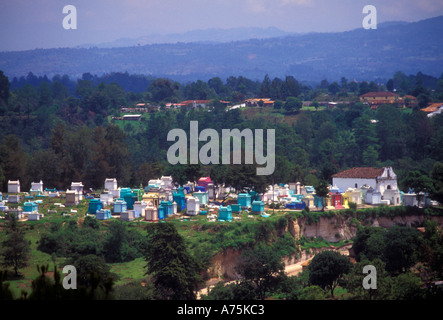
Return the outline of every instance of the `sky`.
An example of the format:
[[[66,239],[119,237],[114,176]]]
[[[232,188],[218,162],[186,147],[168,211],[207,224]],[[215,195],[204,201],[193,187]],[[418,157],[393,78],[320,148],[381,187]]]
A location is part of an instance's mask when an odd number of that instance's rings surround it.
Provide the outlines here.
[[[443,15],[443,0],[119,0],[0,0],[0,51],[17,51],[41,48],[74,47],[79,45],[108,42],[123,38],[135,38],[152,34],[161,34],[180,33],[193,30],[214,28],[225,29],[241,27],[275,27],[288,32],[302,33],[311,32],[338,32],[361,28],[364,17],[363,8],[367,5],[373,5],[377,10],[377,22],[398,21],[412,22]],[[63,29],[63,21],[68,14],[62,12],[65,5],[73,5],[77,12],[77,29]]]

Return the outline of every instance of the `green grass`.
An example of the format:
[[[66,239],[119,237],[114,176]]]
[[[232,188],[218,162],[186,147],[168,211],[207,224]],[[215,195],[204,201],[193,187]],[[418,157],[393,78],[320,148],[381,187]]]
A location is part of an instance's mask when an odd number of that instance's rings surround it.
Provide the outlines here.
[[[300,109],[306,111],[317,111],[326,110],[327,108],[323,106],[319,106],[317,110],[314,106],[304,106]]]
[[[121,263],[115,263],[109,264],[111,268],[111,272],[116,274],[120,278],[116,281],[115,286],[126,284],[133,281],[139,281],[143,280],[146,276],[144,275],[146,271],[146,261],[142,258],[137,258],[134,260],[129,262]]]
[[[31,288],[32,280],[36,278],[39,274],[37,270],[37,265],[49,265],[52,274],[54,264],[51,255],[37,250],[38,242],[40,238],[40,228],[35,228],[33,229],[27,230],[25,238],[30,245],[30,256],[28,262],[28,266],[19,270],[21,275],[19,278],[15,278],[12,271],[9,272],[9,277],[13,279],[9,280],[10,286],[15,298],[20,298],[22,290],[30,292]],[[60,266],[66,260],[59,257],[55,259],[56,266]]]
[[[113,123],[125,132],[133,134],[137,134],[142,132],[146,127],[147,126],[147,122],[150,118],[150,114],[148,113],[140,113],[142,114],[142,118],[138,121],[113,120],[112,121],[112,116],[108,116],[107,119],[108,123]],[[120,115],[121,117],[125,114],[129,114],[130,113],[125,113]],[[128,130],[126,130],[130,128],[132,129]]]

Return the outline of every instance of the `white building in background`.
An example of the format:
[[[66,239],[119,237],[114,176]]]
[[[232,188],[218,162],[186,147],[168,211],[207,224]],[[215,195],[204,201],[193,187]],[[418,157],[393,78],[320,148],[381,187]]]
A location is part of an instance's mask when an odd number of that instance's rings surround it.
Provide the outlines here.
[[[358,167],[340,172],[332,176],[332,184],[342,190],[346,190],[350,188],[360,188],[365,185],[371,187],[375,192],[380,192],[382,196],[385,190],[398,190],[397,181],[397,177],[392,168],[392,167],[375,168],[373,167]]]
[[[172,176],[162,176],[160,180],[161,180],[165,189],[172,189],[173,187],[173,180]]]
[[[67,190],[65,196],[66,194],[66,200],[65,205],[70,206],[78,205],[79,203],[79,195],[77,191],[75,190]]]
[[[113,198],[118,198],[120,195],[120,190],[118,187],[117,179],[115,178],[106,178],[105,181],[104,185],[104,189],[108,191],[112,194]]]
[[[71,185],[70,189],[75,191],[77,192],[79,197],[79,201],[83,200],[83,192],[84,184],[83,186],[82,182],[72,182]]]
[[[104,185],[104,189],[110,191],[112,190],[116,190],[118,187],[117,179],[115,178],[106,178],[105,181]]]
[[[111,191],[107,190],[102,192],[101,192],[100,196],[100,200],[102,203],[104,207],[111,205],[112,202],[114,197]]]
[[[8,180],[8,193],[20,193],[20,182],[19,180],[15,181]]]
[[[40,182],[32,182],[31,185],[31,191],[39,191],[37,192],[43,193],[43,183],[41,179]]]
[[[194,216],[199,214],[200,210],[200,202],[199,198],[195,197],[187,197],[186,200],[187,211],[187,215]]]

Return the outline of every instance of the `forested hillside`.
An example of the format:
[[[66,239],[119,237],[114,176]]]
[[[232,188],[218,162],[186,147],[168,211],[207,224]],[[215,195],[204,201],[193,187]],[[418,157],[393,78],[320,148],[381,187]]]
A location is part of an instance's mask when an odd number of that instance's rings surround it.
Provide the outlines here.
[[[282,79],[266,77],[260,82],[241,77],[229,77],[224,81],[219,77],[187,83],[181,83],[166,79],[115,73],[100,77],[88,74],[75,81],[67,76],[37,77],[30,73],[28,77],[9,80],[5,75],[1,76],[1,87],[0,180],[4,191],[8,180],[20,179],[25,191],[32,181],[43,180],[47,188],[66,189],[72,181],[82,181],[87,188],[100,188],[106,177],[116,177],[121,185],[138,186],[162,175],[173,175],[176,181],[183,182],[208,174],[218,183],[222,182],[242,187],[253,186],[259,190],[269,183],[300,181],[306,185],[314,185],[321,179],[328,179],[336,172],[354,166],[392,166],[399,177],[402,190],[407,187],[404,182],[412,174],[428,177],[435,163],[443,160],[443,115],[428,118],[420,109],[431,101],[443,101],[443,78],[437,78],[420,73],[408,76],[401,72],[396,72],[386,85],[373,82],[355,82],[342,78],[340,83],[323,81],[314,87],[304,85],[291,76]],[[167,134],[171,129],[180,128],[189,133],[190,120],[199,120],[199,129],[212,128],[220,132],[224,128],[276,129],[276,170],[272,176],[255,176],[254,166],[222,165],[170,166],[165,155],[172,143],[167,141]],[[375,111],[358,101],[359,95],[371,91],[387,90],[387,86],[401,95],[408,94],[418,97],[418,105],[413,108],[400,108],[390,105],[383,105]],[[112,116],[120,116],[120,106],[135,106],[138,102],[161,106],[159,111],[143,114],[142,119],[135,122],[112,120]],[[226,111],[220,100],[228,100],[233,105],[254,97],[268,97],[275,100],[274,107],[251,107]],[[213,99],[213,109],[166,109],[164,104],[191,99]],[[301,101],[338,101],[337,107],[330,109],[314,103],[312,107],[301,107]]]

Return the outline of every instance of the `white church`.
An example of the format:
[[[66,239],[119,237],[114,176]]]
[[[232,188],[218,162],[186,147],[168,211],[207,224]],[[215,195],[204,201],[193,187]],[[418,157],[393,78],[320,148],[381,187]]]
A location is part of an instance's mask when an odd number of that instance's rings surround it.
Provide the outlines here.
[[[332,185],[344,191],[351,189],[361,189],[370,190],[370,195],[379,196],[380,200],[373,200],[377,198],[368,199],[366,196],[366,203],[377,204],[384,203],[394,205],[399,205],[401,201],[400,196],[400,192],[397,185],[397,176],[391,167],[376,168],[372,167],[356,167],[337,173],[332,176]]]

